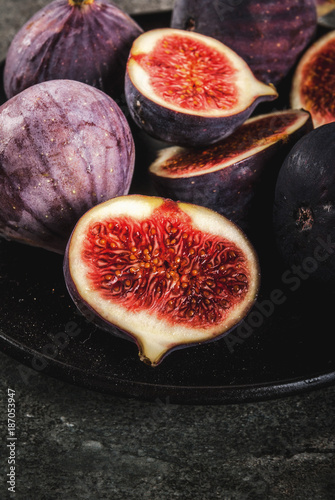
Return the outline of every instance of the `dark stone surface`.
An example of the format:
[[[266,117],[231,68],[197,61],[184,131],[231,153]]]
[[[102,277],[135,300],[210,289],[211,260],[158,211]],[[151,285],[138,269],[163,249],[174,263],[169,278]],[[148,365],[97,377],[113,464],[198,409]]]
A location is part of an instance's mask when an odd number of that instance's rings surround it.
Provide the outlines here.
[[[335,424],[334,420],[335,398],[335,386],[298,395],[256,403],[200,406],[188,405],[172,405],[160,399],[149,403],[136,400],[104,395],[61,382],[25,367],[4,354],[0,354],[2,462],[2,477],[8,473],[7,388],[15,390],[16,408],[16,498],[22,500],[126,499],[171,500],[175,498],[186,500],[280,500],[331,500],[335,498]],[[14,494],[8,494],[4,479],[0,495],[1,499],[14,498]]]

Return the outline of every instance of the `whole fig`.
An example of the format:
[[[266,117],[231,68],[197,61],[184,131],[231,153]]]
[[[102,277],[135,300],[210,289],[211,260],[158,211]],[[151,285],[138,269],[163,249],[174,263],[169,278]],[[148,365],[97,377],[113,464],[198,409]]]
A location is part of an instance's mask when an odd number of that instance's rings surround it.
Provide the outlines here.
[[[31,85],[52,79],[71,79],[80,81],[96,87],[110,95],[115,99],[122,97],[126,63],[129,51],[134,39],[142,32],[142,28],[123,11],[106,0],[55,0],[36,13],[18,32],[12,41],[7,54],[4,72],[4,85],[6,96],[10,98]]]
[[[6,102],[0,108],[0,234],[4,237],[57,252],[63,253],[73,227],[83,213],[98,203],[128,192],[132,178],[134,165],[134,143],[128,123],[124,115],[113,99],[101,91],[83,83],[70,80],[53,80],[32,86]]]

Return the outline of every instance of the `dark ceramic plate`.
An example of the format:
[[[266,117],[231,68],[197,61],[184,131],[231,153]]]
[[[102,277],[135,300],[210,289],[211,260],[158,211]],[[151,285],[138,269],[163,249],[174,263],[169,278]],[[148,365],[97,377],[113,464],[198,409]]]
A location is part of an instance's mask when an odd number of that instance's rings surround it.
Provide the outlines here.
[[[79,314],[68,295],[63,279],[62,256],[0,239],[0,319],[0,346],[2,351],[23,363],[22,378],[28,378],[39,372],[98,391],[146,400],[158,400],[163,402],[204,404],[245,402],[278,397],[332,384],[335,380],[335,359],[333,345],[333,324],[334,291],[313,283],[309,270],[302,269],[297,272],[281,267],[271,247],[262,255],[263,275],[261,293],[254,309],[237,329],[218,341],[177,351],[169,355],[159,367],[152,369],[139,361],[135,344],[114,337],[94,327]],[[132,188],[132,192],[145,192],[146,181],[145,174],[150,155],[148,147],[159,146],[139,134],[136,138],[138,148],[137,173]],[[168,13],[157,16],[143,16],[138,20],[146,28],[168,24]],[[1,100],[5,99],[2,88]]]

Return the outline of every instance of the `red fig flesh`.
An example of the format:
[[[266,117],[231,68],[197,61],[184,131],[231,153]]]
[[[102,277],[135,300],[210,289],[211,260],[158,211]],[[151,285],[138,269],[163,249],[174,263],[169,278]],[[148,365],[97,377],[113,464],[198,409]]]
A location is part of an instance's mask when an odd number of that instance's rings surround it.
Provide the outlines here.
[[[124,91],[124,77],[127,59],[132,42],[143,30],[123,11],[106,0],[55,0],[38,11],[18,32],[12,41],[7,54],[4,72],[4,84],[6,95],[10,98],[31,85],[52,79],[71,79],[83,82],[98,88],[115,98],[120,98]]]
[[[233,328],[246,314],[254,302],[259,287],[259,273],[258,262],[254,249],[245,236],[235,225],[220,215],[205,208],[161,198],[139,195],[128,195],[105,202],[91,209],[79,220],[69,241],[64,262],[64,273],[69,292],[77,306],[100,326],[112,333],[124,334],[127,338],[138,343],[140,359],[153,366],[157,365],[167,353],[176,348],[212,340]]]
[[[218,41],[200,34],[166,28],[153,30],[143,34],[136,39],[132,47],[127,65],[126,80],[126,97],[130,112],[136,124],[150,135],[165,142],[189,146],[199,146],[214,143],[230,134],[249,117],[259,102],[277,98],[277,92],[272,86],[263,84],[255,78],[247,64],[233,51]]]
[[[300,107],[305,109],[310,112],[313,120],[314,128],[335,121],[335,31],[331,31],[319,39],[305,52],[296,69],[293,79],[290,99],[292,107]]]
[[[91,207],[107,199],[128,193],[134,170],[134,143],[127,120],[114,100],[101,91],[83,83],[69,80],[54,80],[32,86],[10,99],[0,107],[0,234],[7,238],[62,253],[73,228],[79,217]]]

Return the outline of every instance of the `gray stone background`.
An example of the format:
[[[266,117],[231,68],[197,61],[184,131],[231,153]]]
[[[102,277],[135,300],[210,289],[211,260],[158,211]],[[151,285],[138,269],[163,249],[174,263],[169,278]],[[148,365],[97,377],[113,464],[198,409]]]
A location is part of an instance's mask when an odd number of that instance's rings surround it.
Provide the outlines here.
[[[218,406],[170,405],[163,401],[148,403],[104,395],[67,384],[31,370],[28,379],[23,380],[21,375],[22,365],[0,352],[0,381],[1,475],[0,498],[23,500],[133,500],[141,498],[152,500],[335,500],[335,386],[306,393],[263,402]],[[48,1],[0,0],[0,61],[4,58],[11,39],[24,22]],[[7,421],[7,391],[9,387],[15,389],[17,404],[17,493],[12,495],[8,493],[6,484],[8,468],[6,443]],[[115,2],[130,13],[145,12],[171,8],[173,0],[119,0]]]

